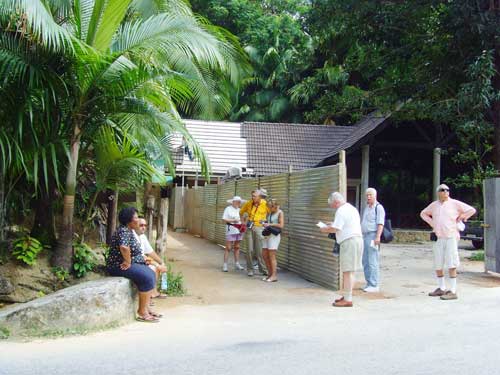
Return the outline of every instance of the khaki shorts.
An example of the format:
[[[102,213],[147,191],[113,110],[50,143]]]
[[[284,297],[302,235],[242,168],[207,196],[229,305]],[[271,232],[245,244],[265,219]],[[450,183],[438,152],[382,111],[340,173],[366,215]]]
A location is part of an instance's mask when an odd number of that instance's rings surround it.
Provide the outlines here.
[[[453,268],[457,268],[460,264],[458,249],[457,239],[454,237],[450,238],[438,238],[433,246],[434,260],[434,266],[435,270],[440,270]]]
[[[362,237],[352,237],[340,243],[340,267],[342,272],[353,272],[362,270],[363,241]]]

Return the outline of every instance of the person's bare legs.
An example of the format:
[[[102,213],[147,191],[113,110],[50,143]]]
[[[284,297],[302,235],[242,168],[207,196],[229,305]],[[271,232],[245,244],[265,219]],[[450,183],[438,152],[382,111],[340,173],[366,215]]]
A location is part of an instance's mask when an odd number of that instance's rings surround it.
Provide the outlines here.
[[[349,272],[343,272],[343,282],[344,288],[343,286],[344,294],[344,299],[349,302],[352,302],[352,294],[354,282],[354,272],[347,271]]]
[[[268,268],[270,271],[270,275],[268,279],[268,280],[273,281],[277,281],[277,267],[276,250],[274,249],[270,249],[267,251],[268,255],[269,263]]]
[[[226,244],[224,254],[224,262],[226,265],[228,260],[229,254],[229,253],[231,250],[233,242],[231,241],[226,241]]]
[[[149,290],[151,291],[143,292],[139,292],[139,298],[138,315],[142,317],[150,316],[149,315],[149,310],[148,306],[151,298],[152,293],[154,289]]]
[[[266,267],[269,271],[271,269],[270,256],[269,251],[267,248],[263,248],[262,251],[262,257],[266,266]],[[266,276],[265,279],[267,279]]]
[[[239,264],[239,260],[240,246],[240,241],[234,241],[233,244],[234,259],[236,264]]]

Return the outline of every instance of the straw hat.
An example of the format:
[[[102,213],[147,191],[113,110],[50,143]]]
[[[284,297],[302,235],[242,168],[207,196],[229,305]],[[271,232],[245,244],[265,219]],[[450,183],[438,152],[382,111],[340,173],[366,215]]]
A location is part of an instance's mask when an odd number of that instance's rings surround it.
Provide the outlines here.
[[[227,199],[227,203],[231,204],[235,201],[240,201],[238,202],[242,203],[246,202],[246,200],[244,200],[239,196],[234,196],[234,197],[228,200]]]

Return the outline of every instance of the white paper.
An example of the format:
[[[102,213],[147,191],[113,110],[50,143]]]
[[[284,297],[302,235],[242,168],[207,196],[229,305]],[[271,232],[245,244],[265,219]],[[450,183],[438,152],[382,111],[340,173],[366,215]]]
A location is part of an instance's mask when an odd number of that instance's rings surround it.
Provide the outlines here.
[[[465,230],[465,225],[463,221],[459,221],[457,224],[457,229],[461,232]]]
[[[375,245],[374,240],[371,240],[370,244],[370,248],[371,247],[375,248]]]
[[[320,228],[324,228],[329,226],[323,222],[319,221],[316,225],[317,226]]]

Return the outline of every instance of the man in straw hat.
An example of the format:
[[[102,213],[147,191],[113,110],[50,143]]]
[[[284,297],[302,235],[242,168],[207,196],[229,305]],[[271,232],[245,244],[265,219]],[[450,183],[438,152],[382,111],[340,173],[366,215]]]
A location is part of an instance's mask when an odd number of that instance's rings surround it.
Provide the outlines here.
[[[457,268],[460,264],[458,250],[458,242],[460,238],[459,227],[473,215],[477,211],[472,207],[460,201],[450,198],[450,190],[447,185],[442,184],[437,187],[438,199],[433,202],[421,212],[420,217],[430,225],[437,238],[433,246],[434,260],[434,266],[436,273],[438,288],[428,295],[433,297],[439,296],[441,300],[452,300],[457,299]],[[450,289],[446,290],[443,268],[448,268],[449,275]]]
[[[223,272],[228,272],[228,268],[227,264],[229,256],[229,253],[232,249],[234,253],[235,269],[238,270],[243,270],[243,268],[239,262],[239,257],[240,243],[243,237],[246,227],[241,223],[240,212],[240,205],[245,202],[240,196],[235,196],[227,201],[230,205],[225,208],[222,218],[223,221],[226,225],[226,243],[224,255]]]
[[[247,272],[248,276],[254,276],[253,269],[252,254],[255,254],[258,264],[258,269],[262,275],[267,275],[267,271],[262,254],[262,243],[264,239],[262,235],[263,228],[263,224],[266,220],[268,212],[269,212],[265,198],[267,195],[267,191],[262,188],[252,192],[252,199],[244,204],[241,209],[240,213],[248,227],[246,260],[247,264]]]

